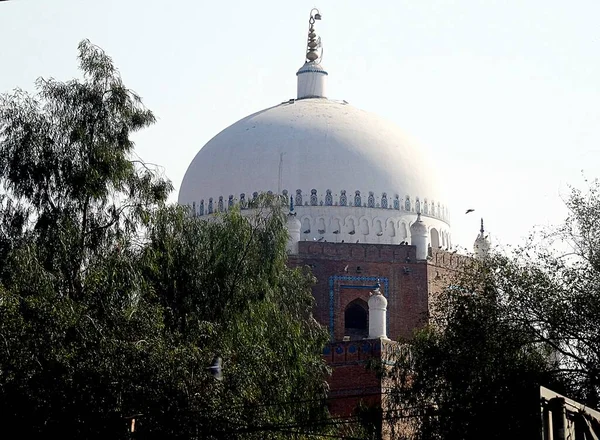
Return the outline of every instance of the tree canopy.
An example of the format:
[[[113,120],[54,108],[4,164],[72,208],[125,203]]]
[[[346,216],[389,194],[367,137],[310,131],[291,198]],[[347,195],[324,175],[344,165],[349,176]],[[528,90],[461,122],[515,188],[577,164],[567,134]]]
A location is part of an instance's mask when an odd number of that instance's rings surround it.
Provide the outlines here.
[[[543,385],[597,409],[600,389],[600,183],[592,181],[587,191],[573,189],[566,203],[571,213],[564,224],[532,238],[530,243],[516,248],[512,252],[493,253],[483,260],[472,260],[459,274],[448,281],[449,286],[439,296],[430,324],[407,343],[411,350],[400,352],[388,374],[393,384],[390,393],[390,421],[400,418],[412,423],[411,438],[434,439],[509,438],[539,435],[539,386]]]
[[[287,236],[279,200],[264,198],[250,216],[233,209],[210,223],[193,217],[185,208],[166,204],[172,185],[159,171],[136,157],[131,134],[154,123],[154,115],[144,107],[139,96],[125,86],[110,57],[86,40],[79,45],[79,64],[84,77],[66,82],[39,79],[33,94],[18,90],[0,96],[0,249],[0,410],[6,435],[39,437],[57,434],[62,438],[227,438],[282,438],[297,432],[299,437],[328,429],[324,404],[327,370],[320,354],[328,334],[311,318],[313,276],[286,266],[285,244]],[[223,381],[216,381],[207,369],[215,355],[222,357]]]

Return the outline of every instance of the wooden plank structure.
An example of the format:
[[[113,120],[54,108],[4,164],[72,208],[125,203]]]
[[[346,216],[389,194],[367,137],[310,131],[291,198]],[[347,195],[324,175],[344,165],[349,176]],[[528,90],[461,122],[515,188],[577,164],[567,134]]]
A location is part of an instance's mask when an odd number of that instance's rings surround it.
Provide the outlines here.
[[[540,387],[542,427],[542,440],[600,440],[600,412],[568,398],[544,387]]]

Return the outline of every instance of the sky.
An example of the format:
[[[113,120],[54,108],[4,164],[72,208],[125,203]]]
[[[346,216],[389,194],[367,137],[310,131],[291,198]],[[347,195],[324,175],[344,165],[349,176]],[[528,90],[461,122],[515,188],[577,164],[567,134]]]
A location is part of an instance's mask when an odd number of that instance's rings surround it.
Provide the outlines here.
[[[600,8],[598,0],[507,0],[417,1],[399,0],[370,2],[322,0],[318,3],[303,1],[230,1],[226,2],[130,0],[15,0],[0,3],[0,93],[19,87],[31,91],[36,77],[67,80],[77,76],[77,43],[86,37],[111,55],[127,86],[136,91],[159,119],[154,126],[135,135],[136,151],[146,161],[160,165],[175,187],[173,202],[187,167],[201,147],[218,132],[246,115],[296,97],[296,71],[303,64],[310,8],[318,7],[324,19],[315,25],[324,45],[323,64],[329,73],[328,95],[391,120],[428,150],[434,162],[428,172],[441,173],[451,212],[453,243],[471,249],[482,216],[494,243],[502,247],[520,244],[533,228],[561,223],[567,214],[564,204],[570,186],[585,188],[585,179],[600,178],[600,31],[597,24]],[[476,210],[464,215],[467,208]]]

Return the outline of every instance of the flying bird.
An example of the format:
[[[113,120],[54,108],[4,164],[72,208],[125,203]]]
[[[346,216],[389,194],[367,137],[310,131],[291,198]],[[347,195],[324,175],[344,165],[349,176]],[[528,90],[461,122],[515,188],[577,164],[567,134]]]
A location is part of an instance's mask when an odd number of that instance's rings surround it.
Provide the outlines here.
[[[354,235],[355,234],[355,230],[353,230],[349,232],[350,235]]]
[[[467,209],[465,213],[466,214],[468,214],[475,211],[474,209]]]
[[[320,242],[324,240],[324,237],[320,237],[317,241]]]
[[[334,232],[333,230],[333,234],[338,234],[341,232],[339,230],[335,230]]]
[[[375,235],[380,236],[384,235],[383,234],[383,232],[379,232]]]
[[[327,231],[324,229],[320,229],[318,230],[319,234],[323,234]]]
[[[308,229],[302,232],[305,234],[307,234],[311,232],[311,231],[312,230]]]

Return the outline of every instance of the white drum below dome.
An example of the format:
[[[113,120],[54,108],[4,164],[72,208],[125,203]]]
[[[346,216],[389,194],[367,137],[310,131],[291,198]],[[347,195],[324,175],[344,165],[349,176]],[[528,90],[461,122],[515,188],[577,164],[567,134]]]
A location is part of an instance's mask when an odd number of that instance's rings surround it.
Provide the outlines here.
[[[329,242],[399,244],[404,242],[407,244],[411,244],[411,232],[410,227],[417,218],[416,213],[393,209],[342,207],[301,206],[296,208],[297,218],[301,224],[300,241],[325,241]],[[421,216],[428,229],[428,243],[440,247],[451,247],[450,229],[448,223],[433,217]]]

